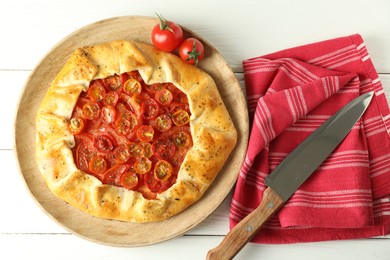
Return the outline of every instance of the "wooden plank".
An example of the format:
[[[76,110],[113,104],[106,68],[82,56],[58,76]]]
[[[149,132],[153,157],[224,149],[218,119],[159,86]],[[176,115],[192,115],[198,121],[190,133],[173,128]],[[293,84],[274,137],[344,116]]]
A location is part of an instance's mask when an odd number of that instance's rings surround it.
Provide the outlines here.
[[[197,33],[209,41],[219,50],[236,72],[241,72],[241,60],[295,46],[352,34],[359,33],[365,38],[368,49],[379,72],[384,73],[390,73],[390,35],[389,31],[390,17],[388,13],[390,6],[390,1],[376,0],[369,1],[361,0],[354,1],[353,6],[349,1],[330,0],[319,3],[304,0],[290,1],[271,1],[263,4],[259,2],[251,2],[244,4],[239,1],[230,1],[228,8],[221,8],[221,1],[201,0],[199,4],[189,7],[185,1],[178,1],[173,4],[167,4],[160,0],[142,1],[129,1],[113,0],[109,2],[88,0],[64,2],[37,0],[33,1],[25,0],[16,1],[1,1],[0,6],[2,13],[0,17],[0,23],[4,25],[11,24],[13,26],[2,26],[2,32],[7,38],[12,40],[3,41],[0,51],[0,69],[32,69],[45,54],[49,50],[62,39],[75,30],[94,22],[111,17],[127,15],[155,16],[154,12],[158,12]],[[69,19],[69,12],[64,12],[65,5],[72,10],[72,19]],[[217,14],[215,10],[222,10]]]
[[[223,238],[219,236],[185,236],[172,240],[151,246],[146,247],[124,248],[110,247],[89,242],[72,235],[62,234],[57,235],[43,234],[29,235],[31,234],[0,234],[0,242],[1,246],[0,259],[39,259],[43,260],[56,258],[56,260],[83,259],[114,259],[118,260],[139,259],[168,259],[172,260],[179,259],[193,260],[204,259],[208,250],[219,243]],[[388,259],[390,252],[390,240],[378,239],[371,240],[356,240],[310,243],[286,245],[262,245],[250,243],[237,255],[236,260],[281,259],[297,260],[308,259],[324,260],[333,259],[345,259],[364,260],[369,259],[384,260]]]

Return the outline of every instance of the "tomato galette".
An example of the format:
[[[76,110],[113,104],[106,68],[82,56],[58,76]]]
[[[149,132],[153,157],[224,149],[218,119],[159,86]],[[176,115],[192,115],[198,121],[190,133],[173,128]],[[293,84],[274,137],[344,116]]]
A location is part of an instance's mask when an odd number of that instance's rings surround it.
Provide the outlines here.
[[[51,84],[38,111],[36,122],[36,157],[39,168],[48,186],[53,193],[70,204],[96,217],[136,222],[146,222],[163,220],[180,212],[199,199],[210,185],[226,161],[236,143],[237,135],[235,128],[214,82],[210,76],[194,66],[187,64],[175,55],[159,51],[150,45],[129,41],[115,41],[99,45],[80,48],[76,50]]]

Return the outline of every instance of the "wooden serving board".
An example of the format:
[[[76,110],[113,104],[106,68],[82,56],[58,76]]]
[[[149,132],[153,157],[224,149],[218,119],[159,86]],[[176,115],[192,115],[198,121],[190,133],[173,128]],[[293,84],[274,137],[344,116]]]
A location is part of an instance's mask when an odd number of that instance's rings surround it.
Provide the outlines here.
[[[137,246],[153,244],[179,236],[193,228],[209,216],[221,203],[228,194],[235,183],[246,151],[248,136],[248,118],[246,101],[239,83],[231,69],[217,50],[199,36],[184,28],[185,37],[194,36],[201,40],[205,46],[205,58],[200,62],[199,67],[211,75],[216,83],[238,131],[238,143],[224,167],[208,190],[200,200],[179,214],[164,221],[149,223],[132,223],[96,218],[89,215],[69,205],[51,193],[40,174],[35,159],[35,119],[38,108],[50,84],[76,48],[87,45],[92,45],[108,41],[121,39],[138,41],[151,44],[151,30],[158,20],[150,17],[126,16],[101,21],[84,27],[68,36],[50,51],[32,72],[25,86],[19,102],[15,125],[15,149],[21,173],[28,189],[42,209],[57,222],[73,233],[91,241],[113,246]]]

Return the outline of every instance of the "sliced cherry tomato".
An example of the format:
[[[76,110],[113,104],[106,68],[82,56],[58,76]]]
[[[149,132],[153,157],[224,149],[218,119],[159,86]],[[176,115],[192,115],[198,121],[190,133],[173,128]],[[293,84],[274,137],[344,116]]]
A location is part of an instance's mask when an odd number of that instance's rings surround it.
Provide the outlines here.
[[[142,142],[147,143],[152,141],[154,137],[154,130],[152,126],[148,125],[143,125],[137,129],[136,134],[138,139]]]
[[[134,190],[138,185],[139,181],[137,174],[132,171],[127,171],[123,173],[120,178],[120,182],[123,187],[130,190]]]
[[[82,118],[84,117],[82,107],[86,104],[84,103],[82,104],[81,102],[77,102],[77,103],[72,113],[72,117],[75,118]]]
[[[176,151],[176,147],[174,143],[171,139],[163,139],[159,138],[152,144],[152,148],[154,155],[156,155],[159,159],[166,160],[174,156],[174,155]]]
[[[122,87],[121,77],[117,75],[113,75],[108,77],[104,79],[103,78],[103,83],[108,90],[113,91],[120,91]]]
[[[95,102],[88,102],[90,103],[86,103],[83,107],[83,114],[85,118],[89,120],[93,120],[98,118],[100,114],[100,109],[99,105]]]
[[[152,166],[152,161],[145,157],[141,157],[135,162],[134,166],[134,170],[139,174],[144,174],[150,171]]]
[[[106,105],[114,106],[115,107],[119,99],[119,96],[117,92],[110,91],[110,92],[106,94],[103,100],[103,104]]]
[[[123,91],[127,94],[131,96],[139,95],[141,93],[142,89],[141,83],[135,79],[134,78],[130,78],[124,83],[123,87]]]
[[[194,38],[186,38],[181,44],[179,48],[179,54],[182,59],[188,63],[191,64],[197,65],[199,61],[203,60],[204,54],[204,47],[202,43],[198,40]]]
[[[124,163],[128,161],[131,156],[130,153],[130,149],[128,144],[121,144],[116,147],[113,152],[115,160],[118,163]]]
[[[83,130],[85,125],[83,119],[79,118],[75,117],[77,118],[71,118],[69,122],[69,131],[74,135],[80,134]]]
[[[141,143],[141,145],[143,149],[144,153],[143,151],[143,156],[147,158],[151,158],[153,155],[152,145],[149,143]]]
[[[161,160],[157,162],[154,168],[154,173],[155,177],[159,180],[164,181],[168,180],[171,176],[173,172],[173,168],[171,164],[168,162],[164,160]]]
[[[103,184],[107,184],[119,186],[121,185],[121,181],[120,180],[123,173],[126,172],[127,168],[127,166],[125,165],[115,165],[106,171],[103,175],[102,182]]]
[[[92,84],[91,84],[88,90],[88,94],[92,101],[93,100],[98,102],[102,101],[106,94],[106,91],[103,86],[100,82],[101,81],[96,81]]]
[[[149,120],[155,119],[158,115],[159,111],[159,107],[157,103],[152,99],[147,99],[149,100],[145,100],[141,107],[141,114],[143,115],[144,119]]]
[[[152,31],[152,41],[155,47],[161,50],[166,52],[170,52],[178,48],[183,39],[183,32],[180,26],[173,22],[169,21],[158,15],[160,23],[155,25]]]
[[[155,93],[155,99],[160,105],[167,106],[172,102],[173,98],[173,97],[172,93],[168,90],[164,88],[163,89]]]
[[[192,139],[189,131],[180,131],[178,128],[172,135],[172,139],[175,145],[179,147],[182,147],[188,149],[192,147],[193,145]]]
[[[122,117],[115,121],[115,129],[119,135],[125,135],[129,133],[132,128],[132,123],[128,120]]]
[[[146,186],[151,192],[156,193],[160,193],[168,189],[172,184],[174,180],[173,176],[169,179],[166,181],[162,181],[155,177],[155,174],[152,172],[150,172],[144,175],[144,182]]]
[[[173,123],[178,126],[181,126],[189,123],[190,119],[189,114],[184,110],[179,110],[174,113],[173,112],[172,119]]]
[[[172,122],[171,118],[167,115],[165,114],[161,114],[163,115],[158,116],[154,121],[153,125],[157,130],[161,132],[165,132],[169,130],[172,126]]]
[[[105,159],[101,156],[97,155],[93,157],[92,157],[90,161],[89,162],[89,167],[90,171],[98,176],[102,176],[105,171],[106,171],[107,167],[107,163]]]
[[[93,141],[95,147],[98,151],[106,153],[111,151],[115,148],[116,144],[116,143],[113,137],[110,135],[106,133],[102,133],[104,134],[99,134],[94,136]]]
[[[187,112],[190,116],[190,112],[189,105],[188,103],[182,103],[172,102],[170,106],[169,105],[169,110],[171,114],[173,114],[179,110],[182,110],[187,111]]]
[[[187,152],[187,149],[184,149],[179,147],[176,152],[174,156],[173,157],[169,159],[169,163],[170,161],[175,168],[176,166],[176,169],[179,169],[183,162]]]
[[[79,143],[76,149],[76,162],[77,168],[85,172],[90,173],[89,166],[89,162],[96,153],[96,151],[90,142],[83,142]]]
[[[141,109],[139,104],[136,99],[124,93],[119,94],[119,98],[118,102],[119,102],[124,105],[127,109],[138,116],[142,115],[141,114]]]
[[[138,157],[142,156],[144,152],[143,148],[140,144],[136,143],[129,143],[128,145],[129,153],[131,157]]]
[[[101,117],[104,122],[108,124],[113,123],[116,119],[116,111],[114,107],[110,105],[106,105],[108,106],[104,106],[101,110]]]

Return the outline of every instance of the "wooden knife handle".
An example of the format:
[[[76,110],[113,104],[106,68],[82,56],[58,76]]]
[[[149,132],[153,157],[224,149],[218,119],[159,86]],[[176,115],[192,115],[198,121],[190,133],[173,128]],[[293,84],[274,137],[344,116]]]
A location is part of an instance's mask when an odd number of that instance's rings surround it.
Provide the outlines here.
[[[215,248],[210,250],[207,255],[206,259],[211,260],[213,259],[218,260],[232,259],[245,245],[256,233],[269,219],[273,214],[277,212],[284,203],[283,199],[271,188],[269,186],[264,192],[262,201],[260,205],[252,212],[248,215],[242,220],[228,233],[220,244]]]

